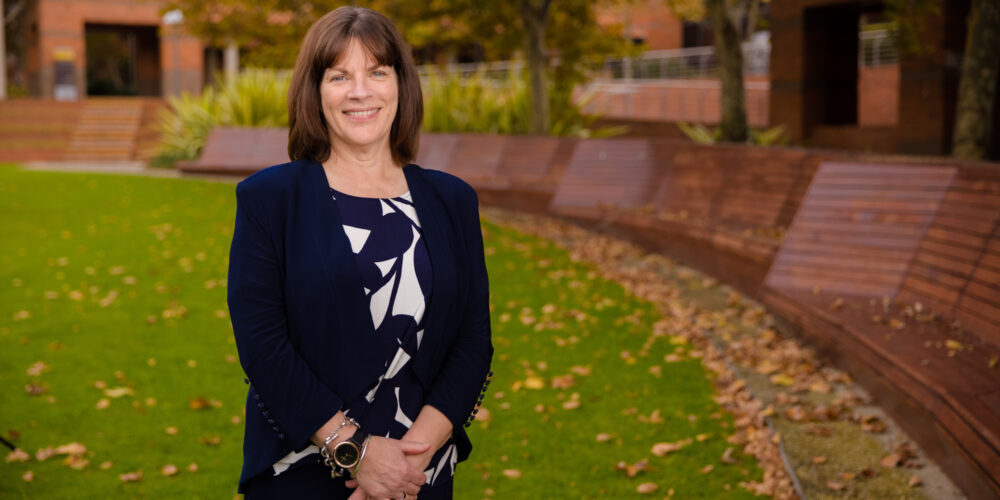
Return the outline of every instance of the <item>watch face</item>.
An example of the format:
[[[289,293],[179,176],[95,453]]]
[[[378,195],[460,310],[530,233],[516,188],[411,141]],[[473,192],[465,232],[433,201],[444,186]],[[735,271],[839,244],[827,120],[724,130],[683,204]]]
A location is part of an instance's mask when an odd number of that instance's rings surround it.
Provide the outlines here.
[[[334,458],[336,463],[342,467],[349,468],[354,467],[359,459],[360,451],[356,445],[348,441],[346,441],[337,445],[334,450]]]

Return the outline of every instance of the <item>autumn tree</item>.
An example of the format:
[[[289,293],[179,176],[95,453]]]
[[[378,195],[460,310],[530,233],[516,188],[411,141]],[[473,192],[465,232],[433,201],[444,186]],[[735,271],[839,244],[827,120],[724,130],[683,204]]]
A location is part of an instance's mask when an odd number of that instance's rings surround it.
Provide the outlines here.
[[[745,104],[745,93],[743,77],[743,63],[742,42],[752,34],[756,26],[761,0],[666,0],[666,4],[676,16],[683,20],[699,20],[706,15],[713,25],[715,54],[719,65],[719,76],[721,84],[721,120],[720,125],[723,141],[734,142],[745,142],[749,134]]]
[[[1000,7],[996,0],[973,0],[967,24],[967,35],[960,80],[956,113],[952,155],[960,158],[983,159],[988,156],[992,134],[994,102],[996,98],[998,62],[1000,58]]]
[[[1000,61],[1000,7],[996,0],[970,0],[970,10],[966,24],[967,33],[960,75],[952,147],[952,155],[960,158],[985,159],[989,153],[998,78],[997,61]],[[940,15],[944,0],[887,0],[886,11],[891,22],[901,51],[914,56],[923,56],[936,49],[927,45],[920,37],[928,20]]]

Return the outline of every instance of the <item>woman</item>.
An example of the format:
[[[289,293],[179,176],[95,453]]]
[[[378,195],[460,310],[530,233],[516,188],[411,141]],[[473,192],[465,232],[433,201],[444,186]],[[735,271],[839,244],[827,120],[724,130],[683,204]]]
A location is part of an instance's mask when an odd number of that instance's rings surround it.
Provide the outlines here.
[[[307,32],[293,72],[289,95],[289,163],[258,171],[236,185],[237,209],[228,274],[228,300],[239,356],[249,384],[243,466],[239,489],[250,500],[257,498],[450,498],[455,463],[466,458],[472,448],[464,429],[473,419],[492,374],[488,287],[476,192],[459,178],[412,164],[422,117],[422,97],[414,63],[398,31],[384,16],[368,9],[344,6],[323,16]]]

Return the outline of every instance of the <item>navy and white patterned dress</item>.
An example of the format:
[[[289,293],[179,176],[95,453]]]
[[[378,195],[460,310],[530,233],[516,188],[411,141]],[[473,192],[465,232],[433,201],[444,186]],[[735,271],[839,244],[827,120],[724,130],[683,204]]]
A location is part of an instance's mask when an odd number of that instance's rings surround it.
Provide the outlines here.
[[[356,419],[368,433],[398,439],[406,433],[422,408],[424,399],[423,389],[411,368],[410,361],[420,348],[424,325],[423,315],[432,287],[430,260],[410,193],[394,198],[368,198],[349,195],[330,188],[330,192],[337,205],[361,275],[379,345],[387,362],[385,372],[368,392],[357,399],[346,404],[345,413]],[[439,487],[451,481],[457,460],[457,449],[450,438],[436,453],[425,473],[427,479],[425,487]],[[293,452],[272,465],[276,476],[291,468],[322,461],[317,446],[311,445],[299,453]]]

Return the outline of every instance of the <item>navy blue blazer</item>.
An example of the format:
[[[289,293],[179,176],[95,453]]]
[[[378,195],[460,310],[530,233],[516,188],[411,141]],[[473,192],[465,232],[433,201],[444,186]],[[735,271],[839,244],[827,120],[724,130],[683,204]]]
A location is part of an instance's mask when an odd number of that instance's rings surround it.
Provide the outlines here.
[[[300,160],[259,170],[236,186],[237,209],[229,262],[227,299],[240,361],[249,382],[240,491],[248,480],[269,469],[281,457],[310,445],[310,437],[339,410],[372,386],[384,372],[386,361],[379,350],[359,271],[321,163],[310,160]],[[476,192],[456,176],[410,164],[403,168],[431,259],[433,286],[425,314],[425,333],[412,367],[425,391],[426,403],[441,411],[452,424],[460,461],[466,459],[472,447],[464,429],[470,424],[489,382],[492,353],[488,284]]]

